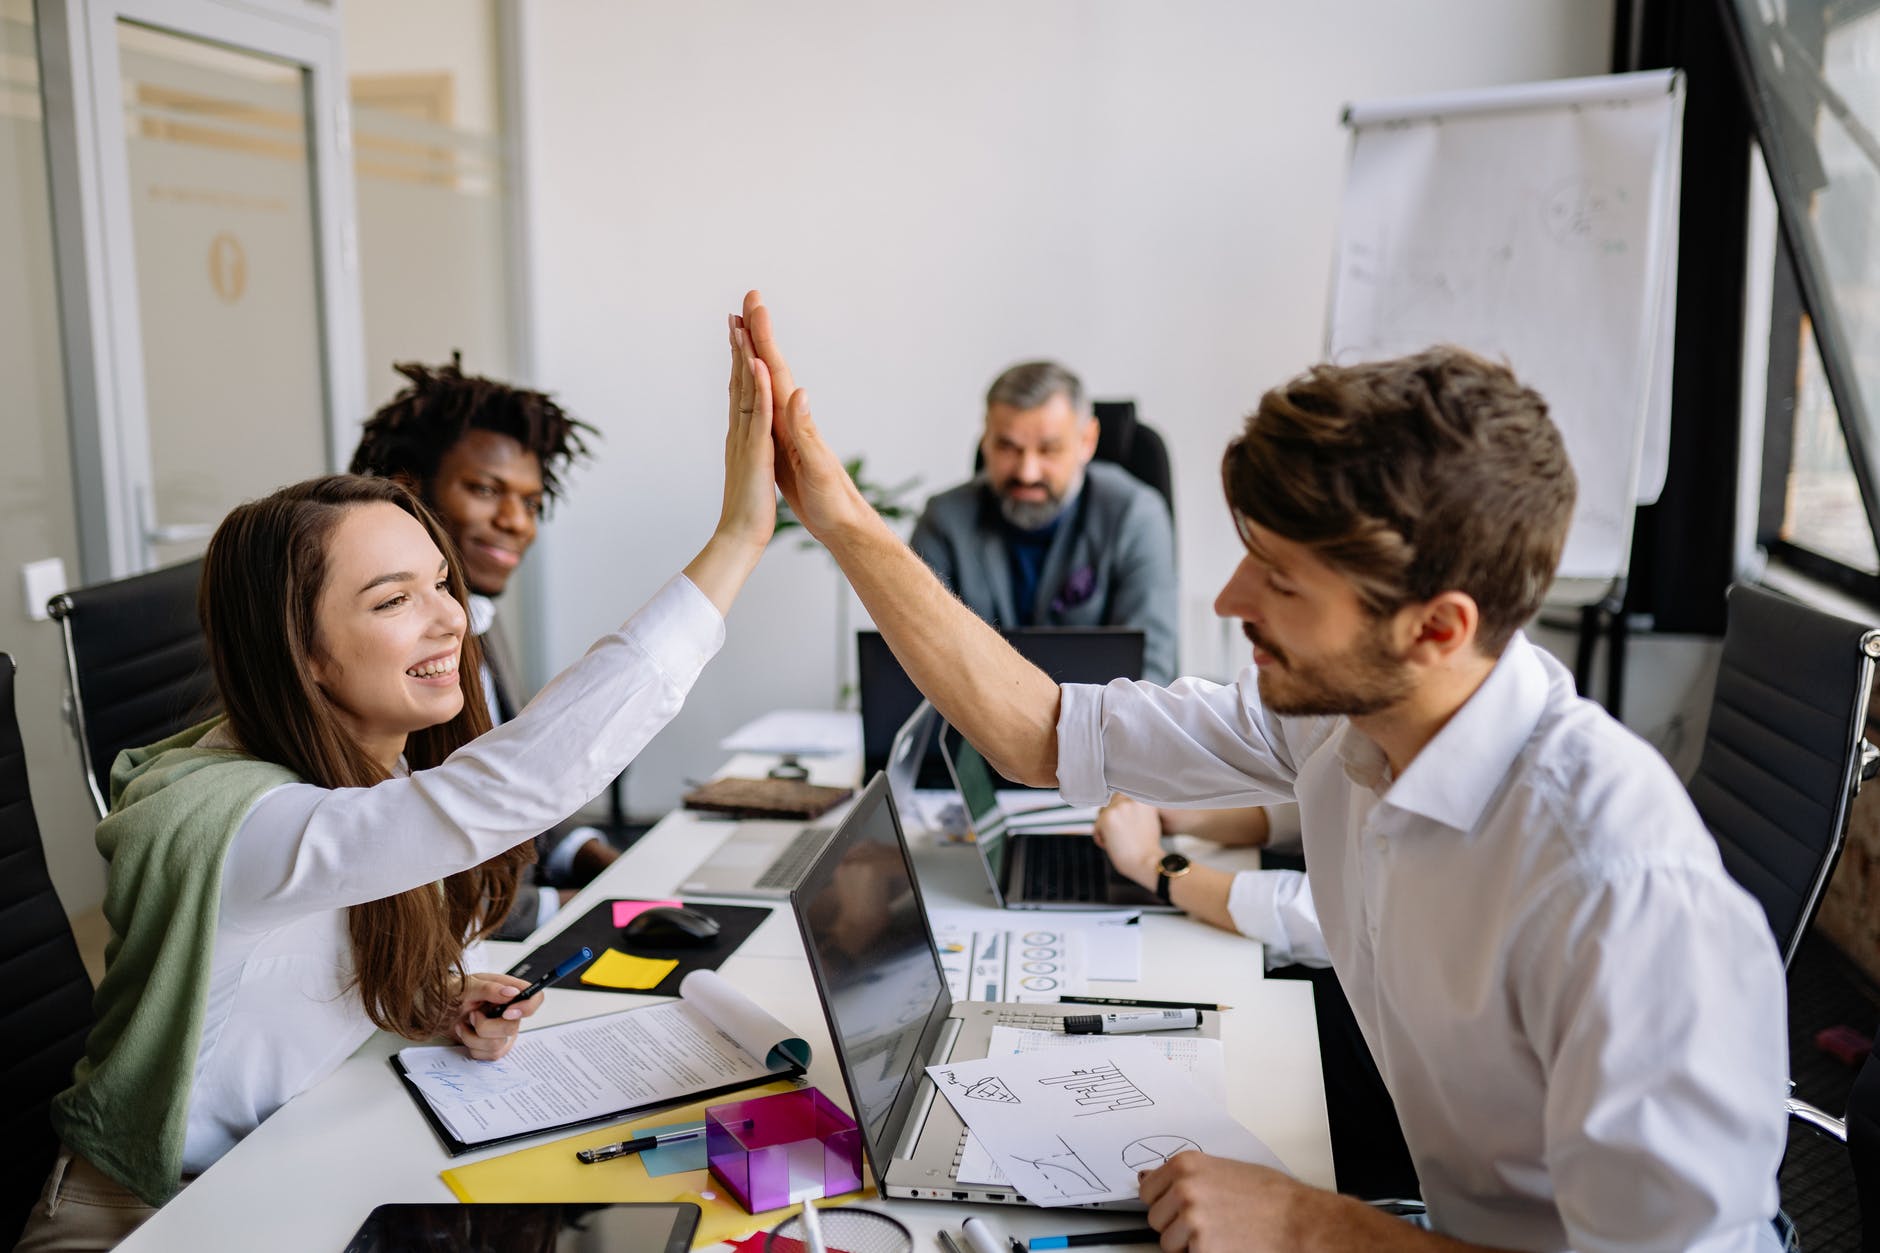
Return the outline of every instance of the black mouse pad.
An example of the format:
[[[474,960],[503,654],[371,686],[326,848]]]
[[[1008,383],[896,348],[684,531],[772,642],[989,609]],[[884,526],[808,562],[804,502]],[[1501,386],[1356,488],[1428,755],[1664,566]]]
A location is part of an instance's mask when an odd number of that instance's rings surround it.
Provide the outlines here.
[[[607,988],[581,983],[579,974],[569,976],[561,986],[587,991],[628,992],[637,995],[677,996],[680,982],[694,970],[716,970],[771,913],[770,908],[706,903],[682,902],[686,908],[711,917],[720,923],[720,932],[707,944],[695,947],[660,946],[628,941],[613,924],[614,899],[600,904],[510,968],[507,974],[532,981],[542,977],[582,945],[593,949],[597,959],[610,947],[634,956],[679,962],[654,988],[642,990]],[[618,898],[633,903],[645,903],[631,898]]]

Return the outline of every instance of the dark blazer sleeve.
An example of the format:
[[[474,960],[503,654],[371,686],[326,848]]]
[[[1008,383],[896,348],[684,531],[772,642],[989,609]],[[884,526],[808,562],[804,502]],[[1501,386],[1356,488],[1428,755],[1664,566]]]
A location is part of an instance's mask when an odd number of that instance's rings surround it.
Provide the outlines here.
[[[956,555],[936,513],[935,502],[931,501],[918,520],[909,540],[910,547],[935,574],[944,585],[957,594],[959,588]]]

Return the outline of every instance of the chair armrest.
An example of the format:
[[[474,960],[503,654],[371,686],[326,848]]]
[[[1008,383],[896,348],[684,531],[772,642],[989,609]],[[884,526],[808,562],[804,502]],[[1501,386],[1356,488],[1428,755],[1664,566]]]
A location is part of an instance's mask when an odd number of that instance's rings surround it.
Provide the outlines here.
[[[1791,1096],[1785,1099],[1785,1109],[1790,1117],[1842,1142],[1847,1140],[1846,1123],[1807,1102]]]

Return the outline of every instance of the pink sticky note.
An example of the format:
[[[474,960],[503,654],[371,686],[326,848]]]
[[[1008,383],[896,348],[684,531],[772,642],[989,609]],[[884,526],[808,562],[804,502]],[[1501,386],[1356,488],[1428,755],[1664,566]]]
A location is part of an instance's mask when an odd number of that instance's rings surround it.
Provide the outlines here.
[[[655,900],[651,901],[631,900],[617,900],[612,903],[613,907],[613,926],[623,927],[634,918],[647,910],[664,907],[677,908],[683,904],[678,900]]]

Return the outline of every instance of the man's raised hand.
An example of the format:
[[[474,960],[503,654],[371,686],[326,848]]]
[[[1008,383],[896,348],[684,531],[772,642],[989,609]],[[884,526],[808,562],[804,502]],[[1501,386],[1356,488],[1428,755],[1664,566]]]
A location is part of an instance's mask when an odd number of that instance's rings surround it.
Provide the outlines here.
[[[777,407],[773,428],[776,447],[775,471],[777,483],[798,519],[812,535],[826,543],[848,527],[876,520],[876,516],[855,487],[841,461],[824,442],[811,417],[806,391],[796,386],[792,372],[777,343],[771,316],[758,291],[746,293],[742,317],[756,355],[767,368]]]

